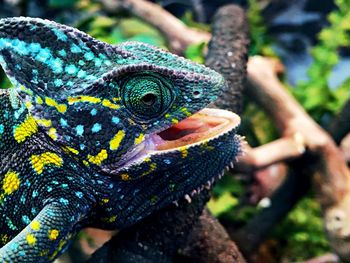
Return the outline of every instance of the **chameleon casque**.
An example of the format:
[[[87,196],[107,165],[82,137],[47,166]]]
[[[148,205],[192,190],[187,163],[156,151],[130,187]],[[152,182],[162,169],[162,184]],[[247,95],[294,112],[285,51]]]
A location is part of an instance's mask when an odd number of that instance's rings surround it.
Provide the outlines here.
[[[0,63],[15,87],[0,93],[0,262],[51,262],[64,251],[72,237],[81,229],[86,226],[107,229],[126,228],[155,211],[184,197],[188,198],[213,182],[240,152],[240,138],[235,134],[240,118],[229,111],[203,108],[216,98],[226,85],[220,74],[208,68],[149,45],[141,43],[129,42],[119,45],[110,45],[99,41],[73,28],[46,20],[20,17],[0,19]]]

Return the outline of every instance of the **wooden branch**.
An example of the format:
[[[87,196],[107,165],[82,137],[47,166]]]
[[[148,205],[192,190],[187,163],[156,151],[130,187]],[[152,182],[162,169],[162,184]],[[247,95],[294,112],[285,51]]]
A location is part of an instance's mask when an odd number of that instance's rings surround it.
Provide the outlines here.
[[[350,171],[341,152],[332,139],[320,126],[316,124],[296,101],[285,89],[282,84],[278,79],[275,72],[275,65],[268,59],[260,57],[252,57],[248,64],[248,81],[247,94],[259,104],[268,113],[275,123],[283,136],[290,136],[298,133],[302,136],[307,148],[307,154],[302,157],[306,166],[300,168],[298,173],[309,171],[313,176],[313,182],[318,193],[319,200],[323,209],[326,229],[331,245],[342,259],[349,261],[350,259],[349,247],[350,227]]]
[[[238,162],[233,171],[244,172],[250,172],[262,169],[279,162],[286,161],[299,157],[305,152],[305,145],[302,137],[299,133],[295,133],[293,137],[285,137],[266,144],[258,147],[253,148],[245,147],[244,150],[245,154],[241,157],[240,156]]]
[[[211,37],[210,33],[187,27],[184,23],[155,3],[143,0],[101,0],[102,3],[106,10],[111,12],[115,12],[121,9],[125,10],[151,24],[162,32],[167,38],[172,51],[179,54],[183,54],[188,45],[195,44],[201,42],[209,42]]]
[[[344,137],[350,132],[350,99],[349,99],[344,106],[339,114],[335,117],[330,126],[329,132],[337,143],[339,144]]]
[[[310,178],[305,174],[299,174],[292,170],[288,175],[285,180],[272,196],[270,200],[271,205],[264,209],[251,220],[242,229],[230,231],[231,235],[247,259],[250,260],[254,252],[256,252],[259,246],[268,236],[268,235],[278,222],[283,219],[300,199],[307,193],[310,188]],[[297,160],[292,164],[301,168],[304,164]]]
[[[321,256],[316,257],[305,261],[302,263],[337,263],[339,262],[339,258],[336,254],[330,253],[328,253]]]
[[[340,148],[343,154],[345,160],[349,163],[350,161],[350,133],[348,133],[342,140],[340,144]]]

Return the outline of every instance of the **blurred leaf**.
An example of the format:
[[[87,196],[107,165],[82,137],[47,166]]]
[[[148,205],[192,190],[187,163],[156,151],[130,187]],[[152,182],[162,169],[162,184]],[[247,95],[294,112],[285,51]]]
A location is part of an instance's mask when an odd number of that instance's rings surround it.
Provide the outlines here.
[[[198,63],[204,64],[204,61],[205,63],[203,52],[204,54],[204,48],[206,47],[206,43],[205,42],[201,42],[201,43],[189,45],[185,51],[185,57],[189,59]]]
[[[207,205],[210,211],[214,216],[218,216],[223,213],[231,209],[238,204],[238,199],[234,197],[228,192],[227,192],[218,197],[217,199],[213,198],[209,201]]]
[[[186,25],[190,27],[195,28],[202,30],[207,31],[209,32],[211,28],[210,29],[210,25],[205,24],[196,22],[193,17],[193,13],[190,11],[186,11],[182,18],[181,19]]]

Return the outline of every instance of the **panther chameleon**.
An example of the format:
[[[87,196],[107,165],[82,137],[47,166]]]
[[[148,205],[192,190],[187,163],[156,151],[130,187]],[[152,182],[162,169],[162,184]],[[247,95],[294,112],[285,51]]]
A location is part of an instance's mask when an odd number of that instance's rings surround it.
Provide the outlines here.
[[[224,78],[218,73],[204,66],[144,43],[128,42],[118,45],[112,45],[101,42],[76,29],[50,21],[36,18],[17,17],[0,19],[0,63],[14,87],[0,92],[0,262],[51,262],[68,247],[69,242],[79,230],[85,227],[94,227],[104,229],[120,229],[131,225],[154,212],[184,197],[188,200],[205,186],[209,187],[241,151],[240,138],[235,133],[240,121],[238,116],[228,111],[205,108],[226,86]]]

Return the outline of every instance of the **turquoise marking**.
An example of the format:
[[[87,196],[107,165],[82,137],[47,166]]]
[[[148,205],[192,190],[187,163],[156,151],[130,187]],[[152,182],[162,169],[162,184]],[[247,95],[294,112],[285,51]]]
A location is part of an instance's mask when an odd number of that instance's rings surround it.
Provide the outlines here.
[[[65,50],[63,49],[59,51],[58,50],[58,54],[63,57],[65,57],[67,54]]]
[[[82,70],[79,71],[77,76],[80,78],[85,78],[87,74],[86,71]]]
[[[60,198],[59,201],[61,204],[68,205],[69,204],[69,200],[65,198]]]
[[[60,30],[56,28],[53,28],[51,29],[53,33],[57,36],[58,40],[60,40],[64,42],[66,42],[68,39],[67,35],[66,35]]]
[[[17,242],[15,242],[11,244],[10,247],[11,249],[16,250],[18,249],[19,245]]]
[[[22,218],[22,222],[26,225],[30,224],[31,221],[27,215],[23,215]]]
[[[113,63],[109,60],[104,60],[104,64],[108,66],[111,66],[112,64]]]
[[[94,60],[95,64],[96,67],[100,67],[102,64],[102,60],[98,58]]]
[[[82,198],[83,197],[83,193],[81,192],[76,192],[75,194],[78,198]]]
[[[26,109],[24,105],[20,105],[22,106],[17,110],[14,112],[14,116],[17,120],[25,110]]]
[[[99,123],[95,123],[92,128],[91,130],[94,134],[95,133],[99,132],[102,128],[100,124]]]
[[[97,110],[96,109],[92,109],[90,112],[91,115],[94,116],[97,114]]]
[[[73,75],[77,73],[78,69],[75,65],[71,64],[67,66],[66,67],[65,69],[66,73]]]
[[[85,64],[86,63],[82,60],[79,60],[78,64],[81,66],[84,66]]]
[[[15,52],[21,55],[34,57],[35,59],[48,66],[54,73],[59,74],[63,72],[63,62],[60,58],[54,57],[52,53],[48,47],[44,48],[38,43],[27,43],[23,41],[16,39],[2,38],[0,41],[0,51],[4,49],[9,48]],[[65,70],[67,73],[73,75],[77,73],[79,69],[75,65],[71,64],[66,67]],[[84,71],[80,73],[80,77],[87,80],[96,80],[97,76],[85,74]],[[66,51],[62,49],[57,53],[62,56],[67,56]],[[95,65],[101,66],[102,62],[99,58],[98,61],[95,61]],[[14,80],[12,82],[16,84]],[[73,87],[73,81],[71,85]]]
[[[29,46],[29,50],[30,48],[31,52],[35,53],[39,53],[39,52],[41,48],[40,44],[36,43],[30,43]]]
[[[80,47],[75,44],[72,44],[71,48],[71,52],[74,53],[82,53],[83,52]]]
[[[68,125],[67,120],[66,120],[62,118],[60,120],[60,124],[65,127],[69,126]]]
[[[118,124],[120,121],[120,119],[118,117],[114,116],[112,117],[112,121],[114,124]]]
[[[57,74],[62,73],[63,69],[63,64],[64,64],[62,60],[60,58],[56,58],[52,60],[52,62],[53,72]]]
[[[63,85],[63,81],[60,79],[55,79],[54,81],[54,85],[57,87],[61,87]]]
[[[90,51],[91,52],[88,52],[84,54],[84,58],[89,61],[93,60],[95,58],[94,54]]]
[[[84,144],[80,144],[80,149],[83,150],[85,149],[85,145]]]
[[[76,133],[78,136],[82,136],[84,132],[84,126],[82,125],[77,125],[75,129],[76,129]]]
[[[36,215],[37,213],[37,212],[36,208],[32,208],[31,211],[31,212],[32,215]]]
[[[0,124],[0,135],[4,133],[4,125],[2,124]]]
[[[44,62],[48,60],[52,57],[51,51],[47,48],[41,48],[39,52],[35,58],[35,59],[39,61]]]

